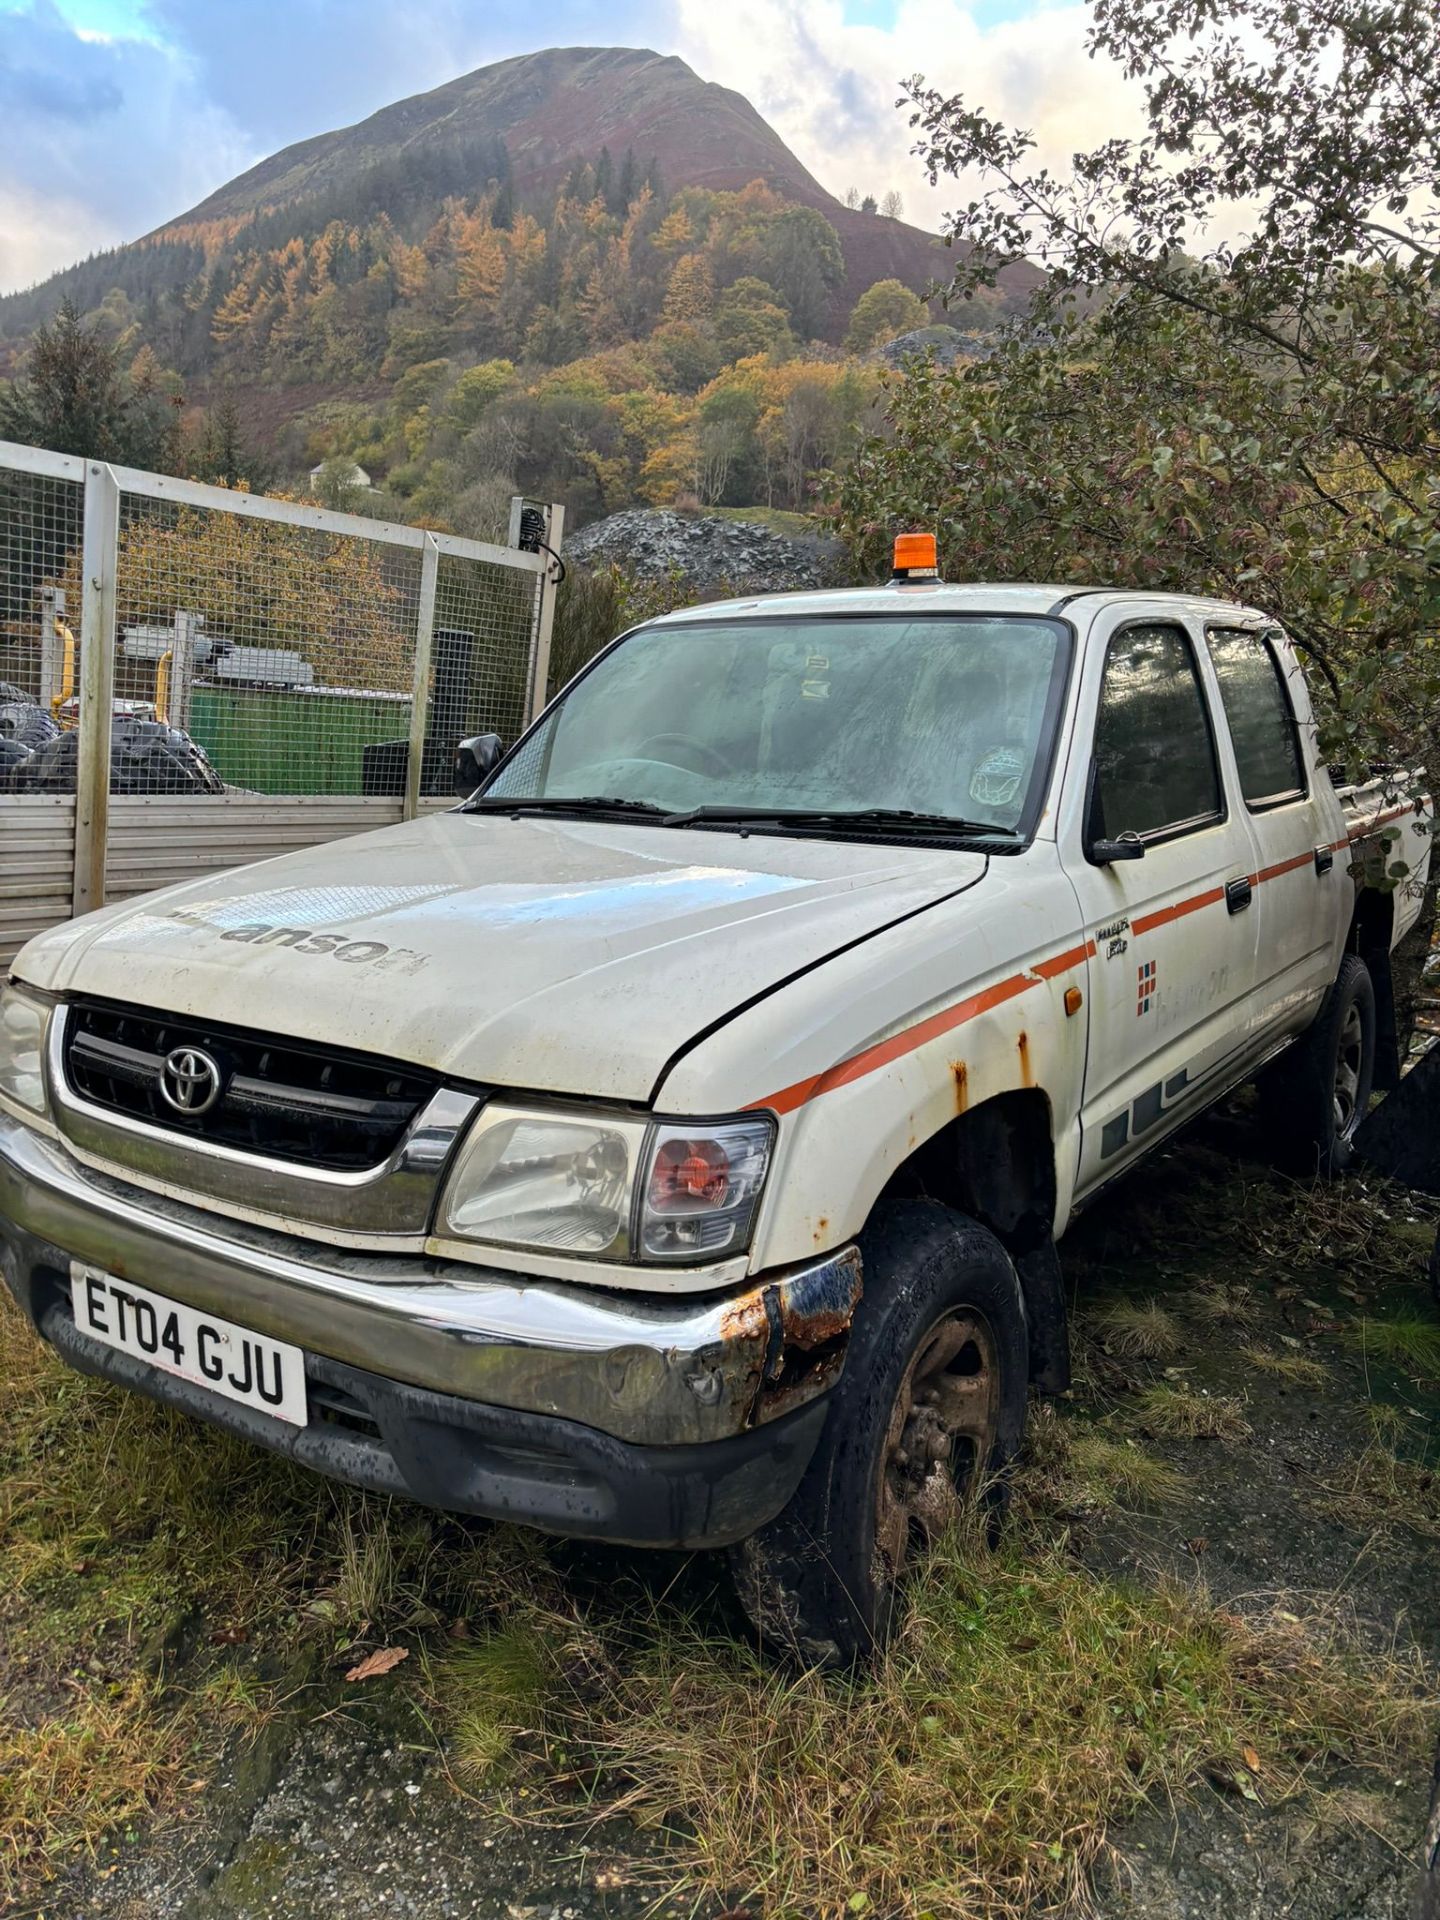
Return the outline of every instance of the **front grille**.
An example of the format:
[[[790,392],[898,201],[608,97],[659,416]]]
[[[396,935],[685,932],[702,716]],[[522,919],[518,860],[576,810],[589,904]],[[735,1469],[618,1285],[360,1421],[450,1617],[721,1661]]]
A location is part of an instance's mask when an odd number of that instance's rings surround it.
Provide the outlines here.
[[[181,1135],[310,1167],[344,1171],[371,1168],[385,1161],[440,1084],[421,1071],[288,1039],[259,1035],[226,1026],[96,1003],[78,1003],[70,1009],[64,1046],[65,1073],[72,1090],[97,1107]],[[210,1096],[209,1062],[218,1070],[219,1094],[203,1112],[183,1113],[162,1095],[162,1073],[168,1059],[193,1050],[204,1056],[199,1098]],[[168,1084],[185,1097],[172,1071]]]

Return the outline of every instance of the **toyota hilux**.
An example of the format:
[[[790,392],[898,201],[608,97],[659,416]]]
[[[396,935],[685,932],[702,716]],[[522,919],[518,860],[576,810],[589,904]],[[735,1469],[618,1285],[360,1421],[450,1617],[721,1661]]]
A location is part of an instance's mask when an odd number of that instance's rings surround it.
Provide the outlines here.
[[[765,1635],[809,1661],[851,1661],[876,1644],[915,1551],[973,1494],[1004,1486],[1032,1388],[1064,1388],[1069,1356],[1056,1246],[1078,1210],[1236,1084],[1262,1075],[1275,1141],[1326,1175],[1343,1169],[1372,1086],[1397,1070],[1390,953],[1417,916],[1429,849],[1424,813],[1390,783],[1339,789],[1324,765],[1304,675],[1282,626],[1261,611],[1201,598],[1048,585],[942,585],[924,553],[886,586],[705,604],[642,624],[600,651],[507,752],[490,735],[461,744],[454,809],[125,902],[44,932],[19,953],[0,1006],[0,1257],[6,1282],[44,1339],[69,1361],[335,1476],[452,1510],[644,1546],[730,1549],[744,1602]]]

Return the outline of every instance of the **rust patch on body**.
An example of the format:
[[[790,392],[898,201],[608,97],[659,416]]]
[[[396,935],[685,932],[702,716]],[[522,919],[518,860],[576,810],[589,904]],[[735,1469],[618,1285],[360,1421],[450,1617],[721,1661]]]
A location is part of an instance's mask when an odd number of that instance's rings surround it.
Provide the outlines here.
[[[742,1341],[766,1337],[770,1325],[763,1292],[750,1292],[727,1307],[721,1321],[720,1338],[724,1341]]]
[[[859,1258],[852,1250],[821,1267],[782,1282],[775,1290],[779,1333],[782,1345],[811,1350],[847,1333],[862,1290]]]
[[[756,1424],[765,1424],[806,1403],[828,1389],[838,1377],[844,1362],[843,1347],[833,1347],[817,1357],[802,1371],[793,1374],[788,1370],[777,1383],[767,1388],[756,1409]]]
[[[956,1107],[957,1113],[964,1114],[968,1105],[968,1067],[964,1060],[950,1061],[950,1068],[954,1082]]]
[[[1018,1037],[1018,1051],[1022,1084],[1028,1088],[1033,1087],[1034,1079],[1030,1053],[1028,1031],[1022,1030]]]
[[[828,1217],[822,1216],[818,1219],[813,1236],[814,1243],[817,1247],[823,1245],[829,1230],[829,1224]]]
[[[754,1368],[747,1368],[748,1425],[774,1419],[826,1391],[840,1371],[862,1285],[861,1257],[853,1246],[810,1268],[767,1284],[730,1305],[722,1321],[722,1341],[748,1344],[755,1354]],[[828,1217],[820,1218],[817,1236],[830,1230]]]

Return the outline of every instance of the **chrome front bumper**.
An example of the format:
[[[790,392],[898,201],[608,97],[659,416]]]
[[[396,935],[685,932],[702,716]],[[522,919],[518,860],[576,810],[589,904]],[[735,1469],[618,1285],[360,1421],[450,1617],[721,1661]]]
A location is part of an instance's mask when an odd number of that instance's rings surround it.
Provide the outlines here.
[[[54,1142],[0,1113],[0,1268],[10,1289],[37,1324],[68,1287],[68,1262],[77,1259],[336,1362],[424,1390],[522,1413],[558,1417],[640,1446],[667,1447],[729,1439],[788,1414],[825,1394],[839,1376],[861,1281],[859,1252],[851,1246],[809,1267],[766,1277],[722,1296],[644,1296],[527,1279],[466,1263],[351,1253],[170,1202],[84,1167]]]

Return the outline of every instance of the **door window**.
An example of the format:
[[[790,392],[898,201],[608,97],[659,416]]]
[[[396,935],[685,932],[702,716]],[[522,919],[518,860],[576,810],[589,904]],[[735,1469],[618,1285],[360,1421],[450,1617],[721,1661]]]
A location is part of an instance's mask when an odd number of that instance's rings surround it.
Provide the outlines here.
[[[1253,630],[1212,628],[1207,636],[1235,752],[1242,794],[1252,811],[1306,797],[1306,784],[1296,725],[1278,660],[1267,636]]]
[[[1145,623],[1126,628],[1112,640],[1107,656],[1096,730],[1090,830],[1092,839],[1137,835],[1146,839],[1190,830],[1223,817],[1223,801],[1207,707],[1188,635],[1176,626]]]

